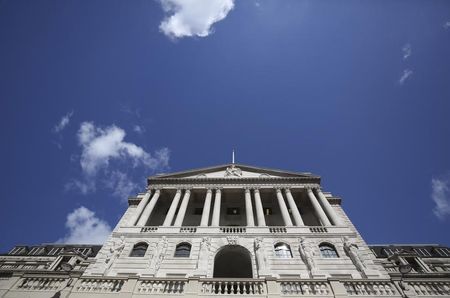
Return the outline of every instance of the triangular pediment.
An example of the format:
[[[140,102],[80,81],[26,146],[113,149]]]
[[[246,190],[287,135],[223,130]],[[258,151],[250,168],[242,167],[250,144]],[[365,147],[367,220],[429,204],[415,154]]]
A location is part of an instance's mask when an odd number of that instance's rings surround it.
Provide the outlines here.
[[[315,178],[316,176],[310,173],[297,173],[286,171],[262,168],[238,164],[229,164],[212,167],[192,170],[169,174],[163,174],[151,177],[149,178],[158,179],[171,179],[175,178],[180,179],[194,179],[209,178],[214,179],[235,178],[288,178],[286,177],[295,178]]]

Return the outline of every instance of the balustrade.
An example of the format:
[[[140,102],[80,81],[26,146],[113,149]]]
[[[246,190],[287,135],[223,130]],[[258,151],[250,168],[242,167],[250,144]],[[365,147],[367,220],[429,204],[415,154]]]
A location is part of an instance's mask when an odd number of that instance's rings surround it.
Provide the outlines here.
[[[149,233],[156,232],[158,231],[158,227],[142,227],[141,229],[141,233]]]
[[[246,228],[244,227],[221,227],[220,230],[223,233],[232,233],[237,234],[246,233]]]
[[[325,295],[329,295],[333,296],[331,293],[328,282],[322,281],[281,281],[280,283],[281,291],[282,295],[318,295],[322,296]]]
[[[183,294],[185,289],[186,284],[186,280],[143,280],[138,283],[137,291],[138,293],[153,294]]]
[[[125,280],[121,279],[96,279],[92,278],[90,279],[83,279],[80,283],[78,287],[76,289],[77,291],[86,292],[120,292],[121,289],[125,282]]]
[[[315,233],[328,233],[328,232],[327,228],[323,227],[310,227],[309,230],[310,228],[310,232]]]
[[[287,233],[287,229],[284,227],[269,227],[269,232],[272,233]]]
[[[386,281],[347,281],[343,283],[349,295],[368,296],[393,296],[397,295],[394,285],[390,282]]]
[[[209,280],[207,281],[202,281],[201,286],[201,294],[206,295],[265,295],[266,291],[266,287],[265,282],[261,281],[251,280]]]
[[[180,233],[196,233],[197,229],[196,227],[181,227],[180,229]]]
[[[55,291],[59,290],[62,286],[66,279],[65,278],[49,277],[28,277],[21,279],[18,284],[17,289],[26,290],[34,290],[51,291]]]
[[[450,282],[422,282],[419,281],[415,282],[408,282],[409,285],[414,289],[415,293],[419,296],[439,296],[450,295]]]

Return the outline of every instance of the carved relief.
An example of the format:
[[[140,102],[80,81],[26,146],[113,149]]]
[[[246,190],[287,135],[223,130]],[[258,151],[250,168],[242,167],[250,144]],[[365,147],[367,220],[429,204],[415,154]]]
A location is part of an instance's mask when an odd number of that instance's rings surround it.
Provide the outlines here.
[[[256,258],[258,269],[260,273],[266,271],[268,267],[267,264],[267,259],[263,246],[263,242],[261,238],[260,237],[256,237],[254,242],[254,246]]]
[[[198,256],[197,269],[198,273],[206,275],[208,267],[208,262],[210,254],[211,246],[211,238],[207,237],[203,237],[200,245],[199,258]]]
[[[229,245],[238,245],[238,240],[240,239],[236,236],[227,236],[226,238]]]
[[[359,271],[364,274],[365,272],[366,266],[363,260],[361,252],[359,248],[356,243],[350,241],[349,237],[345,236],[344,238],[343,236],[344,250],[347,255],[352,261],[355,266],[358,270]]]
[[[307,267],[310,275],[312,276],[313,273],[315,269],[315,263],[314,259],[315,253],[315,244],[306,241],[305,237],[301,237],[300,240],[299,252],[303,261]]]
[[[168,241],[167,237],[163,236],[157,244],[150,263],[150,268],[154,270],[154,274],[156,275],[157,271],[158,271],[165,256],[167,249],[168,245]]]
[[[115,260],[119,257],[125,246],[124,236],[121,236],[119,240],[117,241],[112,240],[112,244],[109,248],[106,254],[105,261],[105,267],[104,274],[107,275],[111,267]]]
[[[240,177],[242,176],[242,172],[240,168],[236,167],[234,164],[230,166],[232,167],[227,167],[225,173],[225,177]]]

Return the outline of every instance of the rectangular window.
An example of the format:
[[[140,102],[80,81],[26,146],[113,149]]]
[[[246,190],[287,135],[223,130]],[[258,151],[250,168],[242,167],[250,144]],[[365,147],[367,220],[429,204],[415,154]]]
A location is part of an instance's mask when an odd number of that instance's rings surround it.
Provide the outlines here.
[[[31,255],[39,255],[43,254],[44,250],[44,248],[42,247],[33,247],[28,254]]]
[[[414,248],[414,250],[418,255],[424,257],[428,257],[432,255],[426,250],[427,249],[422,248]]]
[[[49,253],[49,255],[55,255],[59,254],[62,250],[64,248],[57,248],[55,247],[51,249]]]
[[[16,255],[24,253],[26,250],[26,248],[24,247],[15,247],[8,253],[11,255]]]
[[[229,207],[231,208],[227,208],[227,213],[225,214],[230,215],[239,215],[240,213],[240,209],[236,207]]]
[[[266,208],[263,208],[265,216],[266,215],[271,215],[273,214],[272,209],[273,208],[268,207],[264,207]]]
[[[450,252],[448,248],[435,248],[436,252],[441,256],[446,256],[444,257],[450,256]]]

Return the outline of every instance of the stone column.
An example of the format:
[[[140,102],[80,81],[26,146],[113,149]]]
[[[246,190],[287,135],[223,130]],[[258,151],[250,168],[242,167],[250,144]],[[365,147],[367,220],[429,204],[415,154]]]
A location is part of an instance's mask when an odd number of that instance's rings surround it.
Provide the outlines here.
[[[330,204],[324,195],[321,191],[320,188],[317,188],[316,190],[319,199],[326,212],[334,225],[342,225],[342,223],[339,218],[335,211]]]
[[[174,226],[182,226],[182,225],[187,208],[191,192],[188,188],[185,192],[181,205],[176,218]]]
[[[168,212],[164,221],[163,226],[171,226],[173,219],[174,216],[181,196],[181,189],[178,189],[175,195]]]
[[[214,204],[213,214],[211,226],[215,226],[215,227],[219,226],[220,222],[220,218],[221,200],[221,191],[220,189],[216,189]]]
[[[130,225],[136,225],[141,214],[144,208],[147,204],[149,200],[151,194],[151,190],[148,190],[147,192],[141,200],[136,208],[135,212],[129,222]]]
[[[207,189],[207,191],[204,204],[201,220],[200,226],[208,226],[208,225],[210,210],[211,203],[212,191],[211,189]]]
[[[144,210],[139,220],[137,225],[139,226],[143,226],[147,223],[154,208],[159,198],[160,194],[160,190],[158,188],[153,195],[149,203]]]
[[[276,191],[276,193],[280,210],[281,210],[281,212],[285,226],[293,226],[292,221],[290,217],[289,212],[285,203],[284,200],[281,190],[282,189],[277,188]]]
[[[319,218],[322,225],[326,226],[330,226],[331,224],[322,208],[319,203],[313,192],[311,188],[307,188],[307,192],[310,199],[312,205],[315,211],[315,212]]]
[[[259,189],[254,189],[255,205],[257,216],[257,217],[258,226],[266,226],[265,218],[264,216],[264,212],[263,208],[259,191]]]
[[[252,206],[250,189],[246,188],[245,191],[245,206],[246,212],[247,226],[252,227],[254,227],[254,219]]]
[[[289,188],[286,188],[285,190],[286,196],[289,206],[292,211],[292,212],[296,226],[304,226],[304,223],[301,217],[300,213],[296,204]]]

